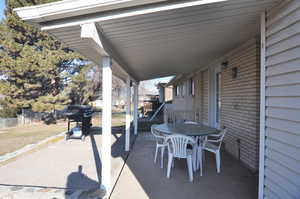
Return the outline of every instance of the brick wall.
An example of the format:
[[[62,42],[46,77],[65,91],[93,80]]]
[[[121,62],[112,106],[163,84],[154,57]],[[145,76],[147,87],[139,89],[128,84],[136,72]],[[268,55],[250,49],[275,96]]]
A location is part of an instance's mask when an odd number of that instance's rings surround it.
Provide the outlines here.
[[[248,41],[239,47],[230,52],[211,64],[211,66],[215,66],[225,60],[228,61],[228,67],[222,70],[221,79],[221,126],[225,125],[229,129],[224,141],[226,149],[231,154],[238,158],[238,145],[237,140],[240,139],[240,155],[241,161],[254,171],[258,170],[259,150],[259,128],[260,82],[260,66],[259,62],[260,58],[260,51],[258,39],[255,38]],[[195,81],[195,96],[193,97],[189,96],[173,98],[173,103],[176,109],[185,110],[194,110],[197,114],[197,120],[202,123],[207,124],[209,123],[209,117],[208,113],[209,109],[209,72],[207,69],[196,73],[193,77]],[[238,72],[236,80],[232,78],[232,68],[237,67]],[[177,85],[184,82],[186,85],[187,80],[186,78],[181,81],[177,82]]]
[[[195,94],[193,102],[193,106],[195,111],[196,111],[196,120],[202,122],[203,102],[203,97],[202,92],[203,94],[203,88],[202,73],[203,72],[199,73],[194,76],[193,77],[195,84]]]

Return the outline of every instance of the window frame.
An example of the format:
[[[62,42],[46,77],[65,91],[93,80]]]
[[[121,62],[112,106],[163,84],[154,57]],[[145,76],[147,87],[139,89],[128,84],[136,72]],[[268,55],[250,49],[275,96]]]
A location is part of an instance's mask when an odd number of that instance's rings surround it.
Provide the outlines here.
[[[189,81],[189,95],[194,97],[195,95],[195,83],[194,78],[190,78]]]
[[[180,95],[183,99],[185,95],[185,86],[184,82],[180,84],[180,89],[181,87],[180,91]]]

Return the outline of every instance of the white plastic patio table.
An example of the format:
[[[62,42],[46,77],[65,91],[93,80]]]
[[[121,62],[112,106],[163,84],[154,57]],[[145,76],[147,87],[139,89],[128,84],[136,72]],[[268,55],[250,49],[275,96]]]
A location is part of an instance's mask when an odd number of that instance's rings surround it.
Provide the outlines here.
[[[165,124],[160,124],[155,126],[155,129],[160,132],[164,134],[170,135],[174,134],[178,134],[190,136],[207,136],[212,134],[216,134],[220,133],[220,130],[204,125],[200,124],[194,125],[196,124],[192,124],[174,123],[176,124],[170,123],[163,123]]]
[[[220,130],[205,125],[199,124],[194,124],[174,123],[163,123],[165,124],[160,124],[155,126],[154,128],[161,133],[168,135],[177,134],[179,134],[189,136],[196,136],[194,137],[201,136],[208,136],[212,134],[216,134],[220,133]],[[196,158],[197,160],[195,161],[201,161],[203,160],[198,160],[198,158]],[[199,169],[198,166],[195,166],[196,169]],[[198,157],[198,154],[195,156]]]

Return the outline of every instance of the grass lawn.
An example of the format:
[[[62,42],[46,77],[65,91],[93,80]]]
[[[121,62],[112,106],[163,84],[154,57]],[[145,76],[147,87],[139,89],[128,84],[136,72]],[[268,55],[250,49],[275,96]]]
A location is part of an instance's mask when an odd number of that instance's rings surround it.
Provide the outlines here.
[[[125,113],[113,113],[112,118],[112,125],[113,127],[125,125]],[[94,116],[92,122],[93,126],[101,126],[102,124],[101,112],[100,114],[99,112],[99,116],[95,115]]]
[[[18,150],[26,145],[38,142],[48,137],[56,135],[67,130],[67,122],[59,122],[54,125],[46,125],[42,123],[27,125],[11,128],[4,129],[0,129],[0,155]],[[120,126],[125,124],[125,113],[114,113],[112,119],[112,126]],[[93,126],[97,126],[101,125],[102,121],[99,113],[99,117],[94,116],[92,122]]]
[[[25,125],[17,127],[4,129],[0,129],[0,155],[2,155],[6,153],[15,151],[25,146],[26,145],[34,143],[44,139],[45,138],[55,135],[67,130],[67,126],[66,122],[60,122],[54,125],[46,125],[41,123],[35,124]]]

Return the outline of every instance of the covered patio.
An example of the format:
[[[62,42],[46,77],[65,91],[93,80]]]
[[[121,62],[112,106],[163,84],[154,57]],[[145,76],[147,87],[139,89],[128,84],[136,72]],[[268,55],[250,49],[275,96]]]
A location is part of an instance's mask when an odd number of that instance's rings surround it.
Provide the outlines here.
[[[20,8],[15,10],[22,19],[49,33],[69,47],[85,56],[103,69],[103,109],[102,113],[103,135],[101,148],[102,164],[101,187],[107,191],[106,197],[121,198],[125,195],[155,198],[187,195],[191,198],[202,195],[208,198],[255,198],[259,189],[258,197],[284,198],[286,192],[290,199],[299,197],[299,158],[291,157],[290,153],[299,154],[299,143],[291,142],[299,139],[299,119],[295,119],[299,111],[299,94],[295,94],[294,89],[299,89],[299,73],[291,78],[287,77],[294,71],[300,72],[296,67],[299,62],[299,38],[292,38],[299,33],[299,26],[289,28],[299,22],[299,9],[300,5],[298,1],[272,0],[180,0],[176,1],[160,0],[130,0],[76,1],[65,0],[60,2],[31,7]],[[173,75],[179,77],[205,70],[201,75],[207,87],[203,86],[209,94],[205,98],[204,105],[206,118],[205,125],[217,128],[219,125],[216,114],[218,105],[217,77],[223,68],[223,56],[230,51],[237,48],[232,54],[238,53],[238,47],[254,37],[259,38],[254,41],[253,55],[249,56],[255,63],[255,74],[257,78],[253,86],[256,90],[257,103],[253,105],[258,111],[254,112],[256,125],[250,130],[256,132],[254,151],[256,152],[255,166],[259,173],[259,181],[229,155],[223,154],[223,171],[219,176],[215,173],[212,159],[209,155],[205,164],[204,176],[200,177],[196,172],[193,185],[184,180],[185,172],[181,164],[176,165],[171,180],[167,180],[162,169],[152,163],[151,148],[152,142],[139,135],[133,149],[130,145],[131,103],[134,105],[133,117],[134,134],[138,136],[138,86],[140,81]],[[124,150],[132,151],[115,186],[111,181],[111,103],[112,73],[127,83],[125,146]],[[284,172],[285,176],[274,172],[274,168]],[[240,104],[229,103],[233,108],[238,109]],[[134,91],[133,103],[131,101],[131,86]],[[238,123],[247,113],[234,120]],[[240,64],[238,56],[233,63]],[[295,113],[291,110],[294,106],[298,107]],[[242,90],[238,87],[228,91]],[[250,67],[245,61],[242,66]],[[274,133],[281,138],[288,138],[278,140]],[[218,67],[211,65],[217,61]],[[229,76],[234,78],[233,70]],[[237,96],[228,96],[233,100]],[[289,162],[289,169],[284,162]]]
[[[222,153],[222,173],[218,174],[216,173],[214,156],[208,153],[206,154],[206,158],[204,166],[203,176],[201,177],[199,172],[194,173],[194,180],[192,184],[188,180],[185,160],[176,160],[170,179],[166,179],[166,167],[163,169],[160,168],[159,162],[153,163],[155,141],[154,140],[150,133],[145,132],[139,134],[135,141],[135,142],[117,181],[110,198],[112,199],[135,198],[172,198],[176,199],[187,198],[208,198],[221,199],[225,198],[238,199],[249,199],[256,198],[258,193],[257,180],[257,176],[252,173],[233,157],[224,151]],[[165,166],[167,163],[167,159],[165,159]]]

